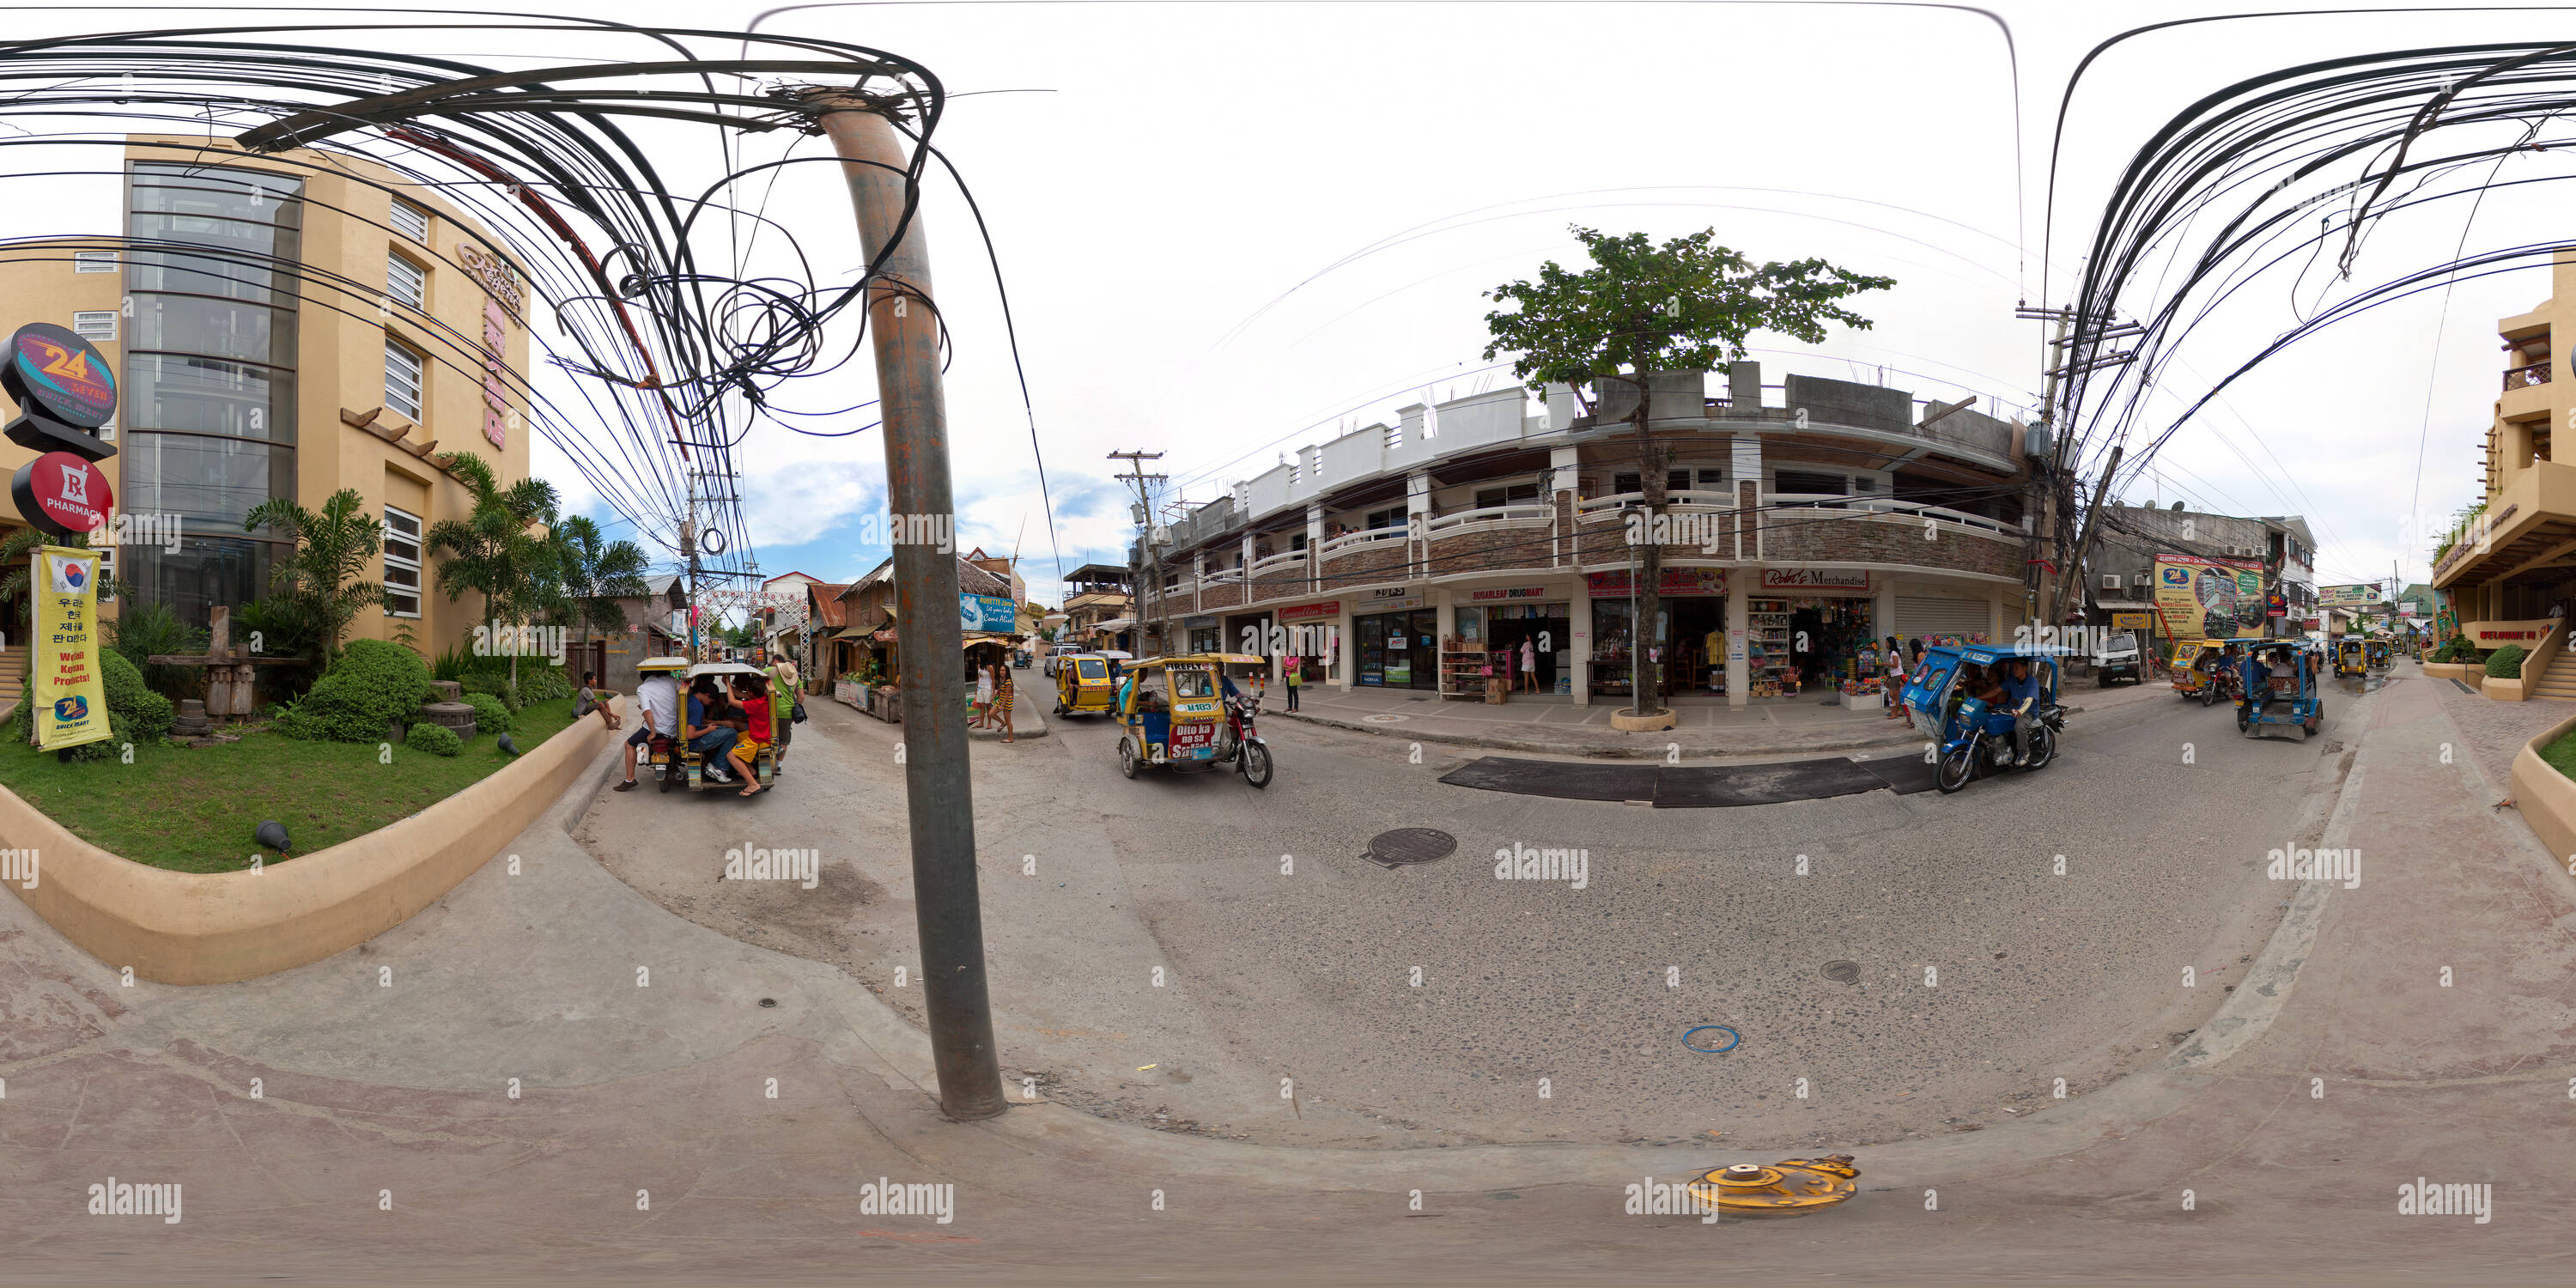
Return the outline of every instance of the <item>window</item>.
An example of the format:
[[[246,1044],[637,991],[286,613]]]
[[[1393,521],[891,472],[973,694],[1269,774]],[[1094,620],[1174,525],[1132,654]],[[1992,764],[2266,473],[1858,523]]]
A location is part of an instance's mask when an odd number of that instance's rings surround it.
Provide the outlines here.
[[[1777,491],[1781,493],[1843,495],[1847,489],[1845,476],[1837,474],[1808,473],[1782,469],[1777,474]]]
[[[1697,469],[1696,476],[1698,490],[1709,491],[1725,490],[1726,482],[1726,470],[1722,467],[1706,467]]]
[[[1475,494],[1474,508],[1482,509],[1514,504],[1535,503],[1539,501],[1539,486],[1536,481],[1508,484],[1501,487],[1480,489]]]
[[[385,610],[388,616],[417,618],[420,614],[420,599],[422,560],[420,518],[387,505],[384,512],[384,562]]]
[[[1636,472],[1620,472],[1614,475],[1613,494],[1643,493],[1641,475]],[[1691,474],[1689,470],[1676,469],[1668,471],[1666,484],[1667,492],[1691,490]]]
[[[425,308],[426,272],[402,255],[389,255],[387,277],[388,294],[396,302],[416,309]]]
[[[1304,552],[1308,545],[1308,535],[1302,532],[1292,534],[1290,550],[1297,552]]]
[[[415,422],[421,419],[423,367],[422,358],[396,342],[388,339],[385,350],[385,406]]]
[[[429,239],[429,215],[426,210],[397,198],[392,202],[391,225],[395,230],[414,240],[426,243]]]
[[[1391,507],[1386,509],[1367,513],[1363,527],[1370,530],[1400,528],[1407,525],[1407,511],[1405,507]]]
[[[79,273],[112,273],[119,271],[119,254],[113,250],[87,250],[74,252],[74,272]]]
[[[118,337],[118,314],[114,311],[78,311],[73,314],[73,331],[82,339],[97,342],[114,342]]]

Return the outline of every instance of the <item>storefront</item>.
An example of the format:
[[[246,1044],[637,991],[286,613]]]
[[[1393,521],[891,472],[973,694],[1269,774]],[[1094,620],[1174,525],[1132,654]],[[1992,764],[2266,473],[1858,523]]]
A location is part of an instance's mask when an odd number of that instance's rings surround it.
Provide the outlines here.
[[[1727,572],[1722,569],[1687,567],[1661,569],[1658,590],[1661,605],[1644,663],[1659,668],[1660,691],[1672,697],[1686,694],[1721,695],[1726,694]],[[1633,591],[1627,570],[1586,574],[1592,617],[1591,692],[1596,695],[1633,696],[1638,655]]]
[[[1188,653],[1206,653],[1226,651],[1221,638],[1221,631],[1217,618],[1211,615],[1185,617],[1180,624]]]
[[[1536,586],[1513,586],[1462,591],[1454,594],[1454,644],[1449,651],[1451,669],[1462,672],[1448,688],[1470,697],[1488,675],[1505,681],[1506,692],[1563,695],[1572,693],[1575,653],[1573,648],[1571,606],[1563,591]]]
[[[1433,690],[1439,687],[1437,610],[1426,606],[1421,593],[1398,588],[1392,593],[1385,590],[1364,593],[1352,603],[1355,683],[1360,686]]]
[[[1787,567],[1761,569],[1746,606],[1752,646],[1748,651],[1748,693],[1756,699],[1836,692],[1843,683],[1883,677],[1882,634],[1877,627],[1871,575],[1867,570]]]
[[[1273,615],[1284,639],[1285,654],[1298,665],[1301,684],[1325,682],[1341,659],[1339,651],[1344,644],[1337,624],[1344,607],[1339,599],[1277,608]]]

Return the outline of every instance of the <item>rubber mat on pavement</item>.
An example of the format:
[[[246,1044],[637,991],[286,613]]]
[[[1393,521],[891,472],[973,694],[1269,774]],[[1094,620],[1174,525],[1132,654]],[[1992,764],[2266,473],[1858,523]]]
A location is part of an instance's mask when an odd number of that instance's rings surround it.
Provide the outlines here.
[[[1697,808],[1730,807],[1825,798],[1881,789],[1889,784],[1849,758],[1836,758],[1737,766],[1661,766],[1654,799],[1657,808]]]
[[[1654,799],[1658,766],[1646,764],[1598,764],[1483,757],[1440,778],[1443,783],[1498,792],[1561,798],[1617,802]]]

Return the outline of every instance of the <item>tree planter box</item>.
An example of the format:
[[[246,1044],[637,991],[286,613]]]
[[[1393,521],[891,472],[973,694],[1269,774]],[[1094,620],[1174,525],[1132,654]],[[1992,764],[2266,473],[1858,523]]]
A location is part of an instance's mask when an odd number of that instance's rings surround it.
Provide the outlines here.
[[[1882,710],[1885,705],[1885,695],[1881,693],[1861,695],[1845,694],[1841,696],[1842,705],[1848,710]]]

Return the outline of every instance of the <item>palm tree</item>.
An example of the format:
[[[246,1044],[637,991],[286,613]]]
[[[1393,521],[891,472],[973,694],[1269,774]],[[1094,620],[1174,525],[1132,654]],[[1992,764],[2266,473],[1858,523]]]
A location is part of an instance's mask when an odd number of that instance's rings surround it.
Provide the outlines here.
[[[552,533],[567,599],[564,615],[574,618],[581,631],[581,643],[585,647],[594,628],[607,632],[622,631],[627,624],[620,599],[649,594],[644,578],[649,565],[644,552],[632,541],[607,542],[595,522],[586,516],[575,515],[554,526]]]
[[[274,497],[249,510],[243,522],[246,532],[273,526],[296,540],[295,554],[273,567],[272,590],[305,606],[323,630],[323,667],[335,660],[348,626],[363,608],[385,602],[383,583],[362,579],[375,566],[383,535],[382,522],[367,511],[363,496],[354,489],[342,489],[329,497],[319,512],[308,510],[290,498]]]
[[[566,601],[561,552],[550,532],[558,517],[559,497],[553,485],[531,476],[501,489],[490,465],[471,453],[457,452],[443,459],[447,470],[465,484],[474,499],[468,518],[441,520],[427,534],[428,549],[442,556],[435,584],[453,603],[468,591],[480,592],[494,624],[523,625],[560,610]],[[516,689],[516,649],[511,655],[511,683]]]

